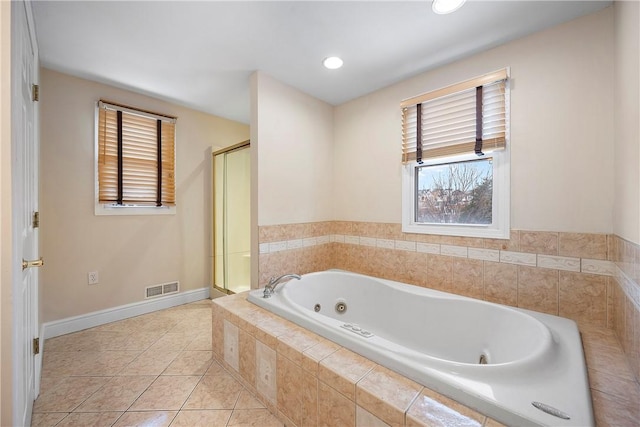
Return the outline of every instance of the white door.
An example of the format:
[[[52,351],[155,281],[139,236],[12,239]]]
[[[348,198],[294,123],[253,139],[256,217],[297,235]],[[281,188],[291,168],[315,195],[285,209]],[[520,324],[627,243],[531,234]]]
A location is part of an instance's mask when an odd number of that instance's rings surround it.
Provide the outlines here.
[[[38,263],[39,258],[38,228],[34,226],[34,214],[38,212],[39,162],[39,148],[37,123],[37,104],[34,100],[34,93],[38,75],[38,55],[30,4],[25,2],[13,2],[12,7],[12,161],[13,252],[14,256],[13,269],[13,363],[13,415],[14,425],[30,425],[33,404],[39,385],[40,355],[34,354],[34,339],[38,338]],[[26,260],[27,266],[22,265]]]

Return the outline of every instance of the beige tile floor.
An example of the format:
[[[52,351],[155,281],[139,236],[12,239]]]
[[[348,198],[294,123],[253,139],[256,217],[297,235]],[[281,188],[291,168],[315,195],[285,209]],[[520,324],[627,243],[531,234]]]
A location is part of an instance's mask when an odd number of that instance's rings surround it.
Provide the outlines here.
[[[209,299],[168,309],[50,339],[45,341],[40,395],[34,405],[32,427],[106,426],[187,427],[209,426],[256,426],[265,427],[282,425],[267,409],[212,359],[211,332],[211,303]]]

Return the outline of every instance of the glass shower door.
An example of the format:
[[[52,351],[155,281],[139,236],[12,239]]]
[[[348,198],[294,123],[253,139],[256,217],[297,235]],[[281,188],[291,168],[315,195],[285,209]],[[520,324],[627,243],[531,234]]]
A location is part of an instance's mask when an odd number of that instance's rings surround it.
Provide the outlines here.
[[[214,287],[226,293],[237,293],[250,289],[250,160],[249,143],[247,142],[221,151],[214,153],[214,276]]]

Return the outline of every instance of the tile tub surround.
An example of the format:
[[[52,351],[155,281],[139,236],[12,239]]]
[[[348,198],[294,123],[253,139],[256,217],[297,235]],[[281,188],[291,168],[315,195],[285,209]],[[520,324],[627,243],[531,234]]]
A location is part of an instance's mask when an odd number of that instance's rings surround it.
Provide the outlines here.
[[[221,364],[288,426],[455,426],[501,426],[502,424],[414,382],[246,301],[246,293],[215,299],[212,304],[213,357]],[[623,426],[636,426],[640,416],[640,386],[635,379],[613,330],[584,324],[581,328],[597,425]],[[228,345],[233,346],[240,341],[240,355],[247,353],[247,363],[234,370],[234,360],[226,360],[232,352],[226,350]],[[224,325],[233,325],[244,339],[232,337],[226,342],[227,331],[234,329]]]
[[[263,226],[259,227],[260,256],[259,261],[259,286],[264,286],[270,277],[293,272],[301,274],[336,268],[527,309],[570,318],[580,323],[612,328],[614,317],[613,308],[615,264],[610,259],[612,241],[613,237],[605,234],[590,234],[512,230],[510,239],[502,240],[402,233],[400,224],[333,221],[315,223]]]
[[[640,246],[616,236],[612,239],[612,259],[616,265],[615,278],[615,283],[613,295],[613,307],[614,317],[613,326],[620,341],[630,364],[636,380],[640,382]]]
[[[269,277],[292,272],[302,273],[337,268],[480,299],[570,318],[583,327],[597,327],[613,329],[631,366],[636,381],[640,380],[640,246],[614,235],[517,230],[512,230],[509,239],[485,239],[403,233],[399,224],[341,221],[329,221],[317,223],[259,226],[260,257],[259,266],[260,287],[265,285]]]

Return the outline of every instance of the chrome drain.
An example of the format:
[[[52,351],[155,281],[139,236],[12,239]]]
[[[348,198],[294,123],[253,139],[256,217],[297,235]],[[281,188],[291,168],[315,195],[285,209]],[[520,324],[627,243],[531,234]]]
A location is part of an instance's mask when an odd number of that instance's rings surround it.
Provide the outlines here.
[[[315,304],[314,306],[314,310],[315,312],[319,312],[321,309],[321,305],[319,304]]]

